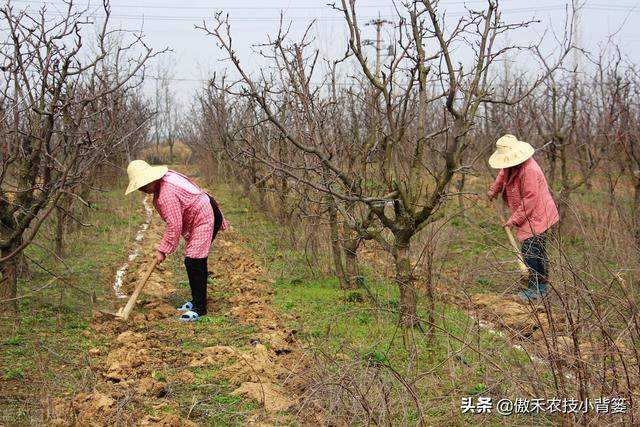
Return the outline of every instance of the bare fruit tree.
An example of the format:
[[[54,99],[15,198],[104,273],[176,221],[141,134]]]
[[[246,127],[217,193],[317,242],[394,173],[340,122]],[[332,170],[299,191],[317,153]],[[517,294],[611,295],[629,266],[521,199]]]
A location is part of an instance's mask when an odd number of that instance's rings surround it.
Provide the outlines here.
[[[338,99],[330,83],[335,75],[333,70],[319,85],[311,83],[318,74],[318,52],[311,51],[307,33],[301,42],[288,44],[282,30],[270,45],[271,73],[263,70],[259,77],[252,77],[243,67],[234,49],[228,20],[219,13],[213,27],[202,26],[203,30],[214,36],[241,77],[237,85],[230,85],[228,93],[238,97],[249,98],[261,108],[266,120],[254,122],[253,126],[266,126],[265,121],[279,131],[290,153],[285,165],[274,156],[263,155],[256,159],[269,169],[281,172],[313,191],[328,195],[327,205],[333,205],[347,225],[362,238],[375,240],[394,258],[396,282],[399,288],[399,323],[405,330],[419,325],[414,269],[410,257],[411,239],[432,222],[442,217],[442,204],[456,192],[448,189],[453,177],[467,174],[475,159],[465,160],[465,153],[473,142],[472,134],[480,106],[487,102],[513,104],[519,100],[509,93],[504,97],[492,87],[490,70],[503,54],[519,46],[496,47],[496,41],[507,32],[528,26],[531,22],[505,23],[499,14],[497,2],[488,1],[484,10],[468,10],[466,15],[453,23],[438,11],[438,1],[406,2],[395,29],[397,44],[379,72],[372,67],[363,49],[364,43],[354,1],[342,0],[341,7],[333,6],[344,15],[349,35],[347,56],[331,63],[353,65],[364,83],[374,89],[364,100],[346,89],[342,94],[345,98]],[[358,128],[364,137],[353,139],[354,133],[339,132],[341,127],[328,112],[333,104],[347,105],[354,102],[364,109],[373,109],[376,123],[345,120],[345,125]],[[541,76],[528,84],[523,93],[529,93],[541,80]],[[472,56],[470,61],[455,55],[465,50]],[[566,42],[560,56],[566,55],[570,45]]]
[[[79,8],[69,0],[61,17],[57,14],[51,15],[44,7],[37,12],[19,11],[9,4],[1,9],[3,42],[0,48],[1,79],[0,84],[0,257],[0,311],[14,311],[17,290],[16,267],[19,256],[34,239],[43,223],[64,197],[79,198],[79,192],[87,182],[97,164],[122,148],[123,142],[144,124],[139,124],[117,139],[111,131],[118,125],[109,119],[116,106],[128,102],[126,96],[140,85],[145,62],[154,55],[138,35],[128,34],[115,47],[110,41],[121,34],[108,28],[110,11],[109,2],[103,1],[104,20],[97,29],[95,39],[89,44],[84,36],[95,30],[96,25],[87,9]]]

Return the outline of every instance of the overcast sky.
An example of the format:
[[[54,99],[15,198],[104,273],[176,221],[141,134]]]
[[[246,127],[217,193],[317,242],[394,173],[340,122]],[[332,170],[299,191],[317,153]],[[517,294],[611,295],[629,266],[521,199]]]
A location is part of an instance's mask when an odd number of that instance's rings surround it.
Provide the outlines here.
[[[215,10],[229,13],[235,46],[243,64],[251,71],[255,71],[262,63],[258,55],[252,51],[252,46],[267,41],[269,35],[277,34],[280,11],[284,12],[285,22],[292,22],[291,37],[296,40],[313,20],[317,19],[312,33],[323,55],[338,58],[346,49],[346,28],[341,14],[327,6],[328,0],[179,0],[112,0],[112,26],[130,30],[142,30],[147,44],[157,50],[167,47],[174,51],[166,55],[164,62],[174,63],[173,76],[173,87],[183,103],[187,103],[193,93],[214,70],[219,72],[229,65],[219,62],[224,55],[216,46],[213,38],[194,28],[195,24],[202,25],[203,20],[211,23]],[[579,42],[582,47],[595,52],[615,32],[613,39],[630,59],[640,58],[640,0],[588,0],[580,14]],[[509,36],[514,43],[527,43],[536,39],[548,28],[563,29],[566,1],[554,0],[501,0],[500,5],[505,20],[513,22],[535,18],[542,22],[529,29],[522,30]],[[379,16],[397,22],[392,0],[356,0],[360,23]],[[486,0],[441,0],[439,8],[454,20],[461,16],[465,6],[476,9],[486,7]],[[46,3],[49,10],[62,7],[60,0],[48,1],[10,0],[16,8],[37,8]],[[363,27],[364,37],[375,38],[373,27]],[[93,11],[99,2],[75,1],[79,5],[90,4]]]

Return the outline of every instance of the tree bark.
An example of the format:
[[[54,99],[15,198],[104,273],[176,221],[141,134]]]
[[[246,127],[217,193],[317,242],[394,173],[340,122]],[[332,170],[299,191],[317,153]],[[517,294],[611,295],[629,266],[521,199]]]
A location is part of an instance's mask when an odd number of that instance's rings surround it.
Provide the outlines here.
[[[350,286],[345,274],[342,257],[342,250],[337,222],[337,210],[334,204],[330,202],[328,208],[330,233],[331,239],[331,246],[336,275],[339,281],[340,287],[347,290]]]
[[[427,336],[430,343],[432,343],[435,336],[435,304],[434,281],[433,267],[435,254],[435,249],[433,246],[432,236],[429,240],[427,249],[425,253],[426,255],[425,285],[425,289],[428,307],[428,315]]]
[[[464,190],[465,183],[466,179],[466,174],[461,174],[456,185],[456,189],[459,194],[458,195],[458,202],[461,213],[460,215],[464,217],[465,217],[464,202],[464,197],[462,193]]]
[[[549,187],[553,189],[555,184],[556,173],[557,159],[557,148],[555,138],[553,142],[549,147],[548,158],[549,164],[548,183]]]
[[[640,251],[640,179],[635,177],[635,184],[634,186],[635,190],[633,212],[634,239],[636,244],[636,248]]]
[[[409,240],[402,237],[396,237],[395,245],[393,249],[393,253],[396,271],[396,281],[399,287],[400,293],[399,321],[400,325],[403,329],[413,328],[418,325],[417,308],[417,302],[415,284],[409,253],[410,246]]]
[[[11,315],[15,313],[17,308],[16,300],[17,292],[17,275],[18,271],[17,264],[19,256],[15,256],[7,261],[0,263],[0,313]],[[2,257],[5,257],[12,253],[19,245],[17,244],[9,247],[1,251]]]
[[[65,216],[66,216],[63,210],[57,207],[56,212],[56,222],[55,245],[55,251],[56,255],[60,258],[64,258],[64,244],[63,244]]]
[[[351,289],[357,288],[358,286],[356,279],[359,274],[357,251],[360,241],[358,237],[352,238],[354,237],[345,240],[343,245],[345,257],[345,261],[347,278],[347,287]],[[349,232],[346,229],[345,232]]]
[[[29,264],[26,257],[25,258],[24,253],[20,253],[17,257],[18,258],[17,263],[17,272],[18,278],[25,279],[31,279],[32,275]]]

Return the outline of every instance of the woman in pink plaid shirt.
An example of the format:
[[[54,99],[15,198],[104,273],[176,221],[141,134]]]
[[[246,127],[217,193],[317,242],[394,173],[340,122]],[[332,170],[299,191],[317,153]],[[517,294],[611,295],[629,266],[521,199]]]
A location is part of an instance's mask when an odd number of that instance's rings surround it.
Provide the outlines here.
[[[224,230],[228,227],[217,201],[187,177],[164,166],[152,166],[141,160],[134,160],[128,165],[129,185],[125,194],[138,190],[148,194],[154,194],[153,205],[166,224],[164,235],[155,253],[158,263],[163,262],[167,254],[173,253],[177,249],[181,234],[187,242],[184,263],[186,268],[193,299],[177,309],[185,312],[179,318],[184,321],[194,321],[207,313],[207,278],[208,274],[207,261],[209,249],[219,230]]]
[[[559,213],[550,192],[544,173],[533,157],[535,150],[529,143],[518,140],[515,136],[508,134],[497,140],[496,149],[489,159],[490,167],[501,170],[487,194],[490,201],[501,195],[512,213],[511,217],[502,226],[506,228],[517,227],[517,238],[522,241],[521,253],[525,263],[529,269],[528,288],[518,293],[518,298],[525,303],[546,298],[548,294],[548,255],[546,249],[546,242],[549,229],[559,221]]]

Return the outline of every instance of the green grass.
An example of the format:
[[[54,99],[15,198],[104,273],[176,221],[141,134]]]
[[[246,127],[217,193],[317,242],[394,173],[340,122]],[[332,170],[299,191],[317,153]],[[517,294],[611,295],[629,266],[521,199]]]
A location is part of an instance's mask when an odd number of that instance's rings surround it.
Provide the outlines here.
[[[224,382],[220,382],[209,389],[207,396],[202,399],[202,403],[198,407],[196,415],[201,425],[214,426],[244,426],[249,416],[253,414],[258,408],[257,404],[245,401],[239,397],[231,395],[231,389],[228,384]]]
[[[209,366],[193,368],[192,372],[194,373],[195,379],[192,384],[192,387],[197,389],[200,386],[204,384],[210,384],[216,382],[216,375],[219,371],[220,367],[214,366],[209,365]]]
[[[5,341],[5,344],[10,345],[18,346],[23,344],[27,341],[23,338],[18,336],[14,337],[7,338]]]
[[[9,368],[6,372],[4,376],[5,381],[6,380],[19,380],[24,378],[24,371],[20,368]]]
[[[17,398],[0,400],[0,425],[20,425],[43,424],[45,417],[39,401],[28,396],[40,396],[40,385],[45,384],[50,396],[71,395],[94,387],[89,370],[88,349],[96,347],[102,350],[110,343],[102,341],[106,338],[87,330],[92,308],[91,295],[95,294],[99,301],[110,298],[114,271],[125,261],[134,237],[143,219],[139,195],[123,197],[121,188],[94,195],[93,207],[86,219],[93,227],[79,230],[68,236],[64,261],[72,274],[50,255],[52,224],[45,224],[36,244],[28,248],[27,255],[35,261],[31,266],[33,277],[28,280],[19,280],[18,294],[25,294],[39,288],[51,277],[35,263],[64,277],[64,281],[19,300],[16,320],[1,322],[0,329],[0,386],[21,390]],[[191,384],[170,384],[168,396],[175,403],[161,409],[144,411],[149,414],[171,412],[185,418],[193,405],[195,396],[197,403],[190,417],[200,425],[244,425],[249,416],[260,410],[257,405],[231,395],[231,389],[227,383],[218,379],[216,375],[221,366],[194,368],[195,381]],[[255,330],[253,325],[241,325],[223,314],[214,314],[195,324],[185,324],[168,319],[150,325],[167,346],[195,353],[207,346],[228,345],[246,349]],[[174,273],[173,277],[184,299],[189,297],[189,287],[181,256],[170,256],[164,266]],[[227,299],[230,292],[223,283],[212,280],[210,286],[210,298],[214,300],[222,313],[231,307]],[[157,368],[148,374],[157,381],[165,382],[178,368]],[[180,356],[164,354],[165,361]],[[182,366],[189,361],[179,360],[174,364]]]
[[[346,355],[351,361],[358,361],[364,367],[391,367],[400,372],[404,372],[409,356],[405,348],[398,326],[397,310],[399,298],[397,285],[376,275],[367,265],[360,265],[367,284],[384,306],[381,311],[369,304],[367,295],[363,290],[345,291],[340,289],[337,278],[310,270],[302,251],[296,250],[288,236],[292,231],[287,227],[276,224],[251,208],[251,203],[227,186],[219,186],[215,193],[228,219],[240,234],[246,244],[268,269],[268,275],[275,285],[274,303],[277,308],[293,317],[287,326],[298,331],[298,338],[313,351],[334,360],[340,355]],[[449,304],[437,303],[436,308],[436,322],[438,326],[434,340],[430,342],[418,333],[417,342],[418,349],[417,370],[431,373],[421,379],[419,389],[420,400],[430,410],[427,414],[427,422],[437,425],[474,423],[474,418],[461,415],[459,409],[459,398],[483,393],[490,378],[502,375],[492,364],[493,359],[508,363],[529,363],[525,354],[513,348],[500,336],[481,330],[478,335],[474,321],[463,311]],[[489,240],[500,238],[502,231],[498,223],[485,222],[479,230],[475,229],[469,238],[451,247],[456,256],[455,262],[469,262],[485,251]],[[425,298],[421,295],[418,309],[420,317],[427,318]],[[469,224],[463,217],[454,228],[465,234]],[[491,277],[479,276],[478,286],[491,287]],[[457,403],[442,402],[443,395],[456,396]],[[468,348],[468,342],[478,345],[482,355]],[[502,393],[509,393],[513,384],[503,384]],[[488,425],[500,425],[502,420],[498,418]],[[404,414],[406,422],[411,419],[411,414]]]
[[[73,273],[68,273],[48,252],[51,228],[44,227],[37,243],[28,249],[27,254],[43,266],[64,276],[64,281],[19,300],[17,317],[0,325],[0,387],[18,387],[36,396],[38,384],[46,384],[54,397],[94,386],[87,382],[87,350],[93,347],[103,348],[108,344],[87,329],[91,306],[89,295],[95,293],[98,299],[108,297],[114,269],[122,263],[143,217],[139,212],[139,197],[122,198],[121,189],[96,195],[88,221],[96,226],[79,230],[68,239],[66,262]],[[367,285],[384,305],[383,311],[374,308],[363,290],[342,291],[334,277],[311,269],[303,251],[295,248],[296,228],[279,225],[257,210],[233,188],[225,185],[213,187],[226,216],[267,272],[266,278],[274,282],[274,303],[278,311],[292,315],[286,326],[297,331],[297,336],[313,353],[334,358],[341,353],[364,369],[395,369],[404,373],[408,358],[397,324],[398,290],[395,284],[381,277],[369,266],[361,265]],[[526,357],[496,335],[474,329],[475,321],[455,306],[439,302],[436,306],[437,334],[431,343],[418,334],[417,370],[426,373],[416,385],[429,423],[436,425],[487,422],[483,419],[460,415],[459,398],[491,391],[491,380],[501,375],[489,361],[498,359],[501,364],[527,363]],[[170,384],[168,396],[178,406],[149,411],[172,412],[184,417],[193,408],[190,418],[201,425],[222,426],[245,425],[249,418],[262,410],[255,404],[231,395],[231,386],[216,376],[221,365],[191,369],[196,378],[192,384]],[[194,324],[158,322],[152,326],[170,346],[194,353],[208,346],[227,345],[247,349],[255,329],[253,325],[241,325],[223,314],[229,309],[230,284],[220,280],[211,280],[208,297],[216,303],[216,312]],[[475,221],[457,217],[450,252],[454,256],[445,260],[445,268],[454,269],[462,263],[477,263],[493,241],[503,238],[500,226],[489,220]],[[38,401],[23,398],[0,401],[0,424],[14,425],[38,423]],[[171,256],[164,265],[173,272],[183,298],[188,298],[189,290],[181,256]],[[19,282],[19,294],[26,294],[46,284],[50,276],[32,264],[33,278]],[[466,286],[487,291],[506,283],[481,270]],[[175,368],[155,368],[149,374],[157,381],[166,382]],[[419,315],[426,319],[425,297],[420,295]],[[480,347],[483,357],[465,346],[469,341]],[[417,414],[406,411],[405,422],[417,421]],[[496,251],[497,257],[509,257],[508,249]],[[502,393],[512,393],[511,384],[503,384]],[[319,264],[330,265],[326,254]]]
[[[98,335],[88,332],[88,325],[92,307],[91,296],[104,297],[106,289],[110,289],[113,268],[123,262],[141,217],[132,213],[138,208],[139,200],[125,199],[120,189],[92,194],[92,207],[84,221],[94,226],[82,228],[66,236],[65,253],[65,267],[50,254],[53,249],[53,223],[49,221],[42,227],[34,243],[24,252],[29,259],[31,277],[18,279],[18,295],[29,295],[17,301],[17,312],[14,318],[0,321],[0,336],[7,337],[0,340],[0,387],[12,388],[19,382],[21,391],[15,399],[0,400],[0,424],[13,425],[40,424],[45,416],[38,400],[28,396],[39,396],[44,385],[52,397],[71,392],[77,392],[87,386],[85,374],[89,368],[86,357],[89,348],[104,346]],[[38,290],[52,278],[47,271],[51,271],[63,278],[47,288]]]
[[[154,371],[151,373],[151,377],[155,380],[161,382],[166,382],[166,374],[160,371]]]

